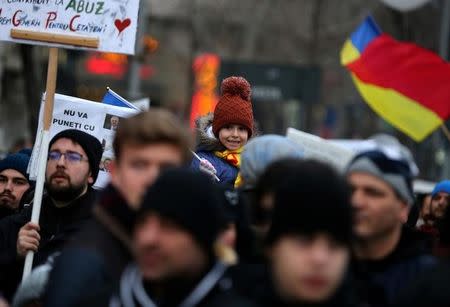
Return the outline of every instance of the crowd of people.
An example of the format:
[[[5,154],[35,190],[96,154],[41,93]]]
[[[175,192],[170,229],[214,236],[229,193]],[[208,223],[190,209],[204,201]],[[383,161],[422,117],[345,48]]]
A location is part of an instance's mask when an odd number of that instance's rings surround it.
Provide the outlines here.
[[[222,82],[220,98],[213,113],[198,119],[195,142],[190,131],[171,112],[155,108],[120,120],[113,142],[114,160],[109,163],[110,183],[102,189],[93,189],[100,167],[103,148],[97,137],[72,129],[59,132],[50,141],[39,224],[30,223],[35,185],[27,173],[31,150],[24,150],[10,154],[0,162],[0,306],[145,306],[160,307],[259,306],[263,307],[326,306],[450,306],[450,223],[449,218],[450,180],[440,181],[429,195],[415,195],[412,185],[414,174],[410,157],[401,150],[378,148],[356,154],[341,174],[331,165],[305,157],[302,146],[281,135],[262,135],[256,128],[252,110],[250,85],[243,77],[229,77]],[[34,252],[33,271],[22,280],[24,258],[30,251]]]

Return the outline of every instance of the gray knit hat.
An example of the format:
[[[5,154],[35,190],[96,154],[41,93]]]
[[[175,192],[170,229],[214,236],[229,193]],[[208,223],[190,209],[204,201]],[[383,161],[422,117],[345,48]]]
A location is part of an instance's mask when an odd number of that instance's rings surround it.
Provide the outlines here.
[[[388,184],[398,193],[399,197],[406,201],[408,204],[412,205],[414,201],[414,196],[412,186],[413,173],[407,160],[401,158],[397,159],[393,159],[380,150],[375,150],[371,151],[363,152],[354,157],[353,159],[349,164],[347,170],[347,174],[355,172],[362,172],[370,174],[382,180]]]
[[[304,152],[302,147],[284,136],[276,135],[265,135],[254,138],[245,145],[242,155],[241,169],[240,169],[243,182],[245,187],[254,187],[259,178],[265,170],[271,163],[284,158],[304,158]]]

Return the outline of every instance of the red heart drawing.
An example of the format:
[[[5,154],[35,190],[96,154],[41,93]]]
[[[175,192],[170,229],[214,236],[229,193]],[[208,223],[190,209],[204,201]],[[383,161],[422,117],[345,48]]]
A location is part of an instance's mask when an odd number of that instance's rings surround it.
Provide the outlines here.
[[[116,27],[119,31],[119,34],[126,28],[131,24],[131,20],[128,18],[127,18],[123,20],[123,21],[119,19],[116,19],[114,23]]]

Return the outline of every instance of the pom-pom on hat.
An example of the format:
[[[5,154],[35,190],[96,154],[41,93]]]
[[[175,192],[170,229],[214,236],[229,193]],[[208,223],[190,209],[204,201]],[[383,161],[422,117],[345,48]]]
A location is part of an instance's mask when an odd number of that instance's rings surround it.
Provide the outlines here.
[[[214,111],[214,117],[212,127],[214,135],[218,137],[220,129],[229,124],[238,124],[246,127],[249,133],[248,137],[251,137],[253,130],[253,116],[251,100],[251,88],[249,83],[245,78],[233,76],[223,80],[221,86],[221,95]]]

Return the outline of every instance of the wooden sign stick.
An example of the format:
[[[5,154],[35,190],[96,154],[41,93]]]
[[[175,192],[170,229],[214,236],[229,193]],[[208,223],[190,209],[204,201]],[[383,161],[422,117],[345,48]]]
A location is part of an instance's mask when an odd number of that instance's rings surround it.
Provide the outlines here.
[[[17,29],[12,29],[10,35],[12,38],[19,39],[36,41],[52,43],[56,43],[81,47],[98,48],[99,44],[99,39],[94,37],[89,37],[69,35],[52,33],[41,32],[29,30]]]
[[[54,47],[49,47],[49,56],[47,76],[45,101],[44,110],[44,127],[40,141],[39,147],[38,168],[31,220],[32,223],[38,224],[41,208],[47,161],[47,157],[49,148],[50,135],[49,133],[52,121],[54,99],[57,79],[58,57],[58,48]],[[10,36],[14,38],[33,41],[47,42],[93,48],[98,48],[99,42],[99,38],[66,35],[25,30],[15,28],[10,31]],[[31,273],[34,255],[33,251],[29,251],[26,256],[23,273],[22,282]]]
[[[40,147],[38,167],[38,172],[33,203],[31,222],[39,225],[39,219],[41,208],[46,169],[49,141],[49,131],[51,126],[53,110],[54,99],[56,87],[58,60],[58,48],[52,47],[49,50],[49,58],[48,65],[46,89],[44,111],[44,130],[42,136]],[[26,279],[31,272],[33,263],[34,253],[30,250],[26,256],[23,272],[22,281]]]
[[[444,122],[441,126],[441,129],[444,134],[447,138],[447,139],[450,143],[450,132],[448,128],[447,128],[445,123]]]

